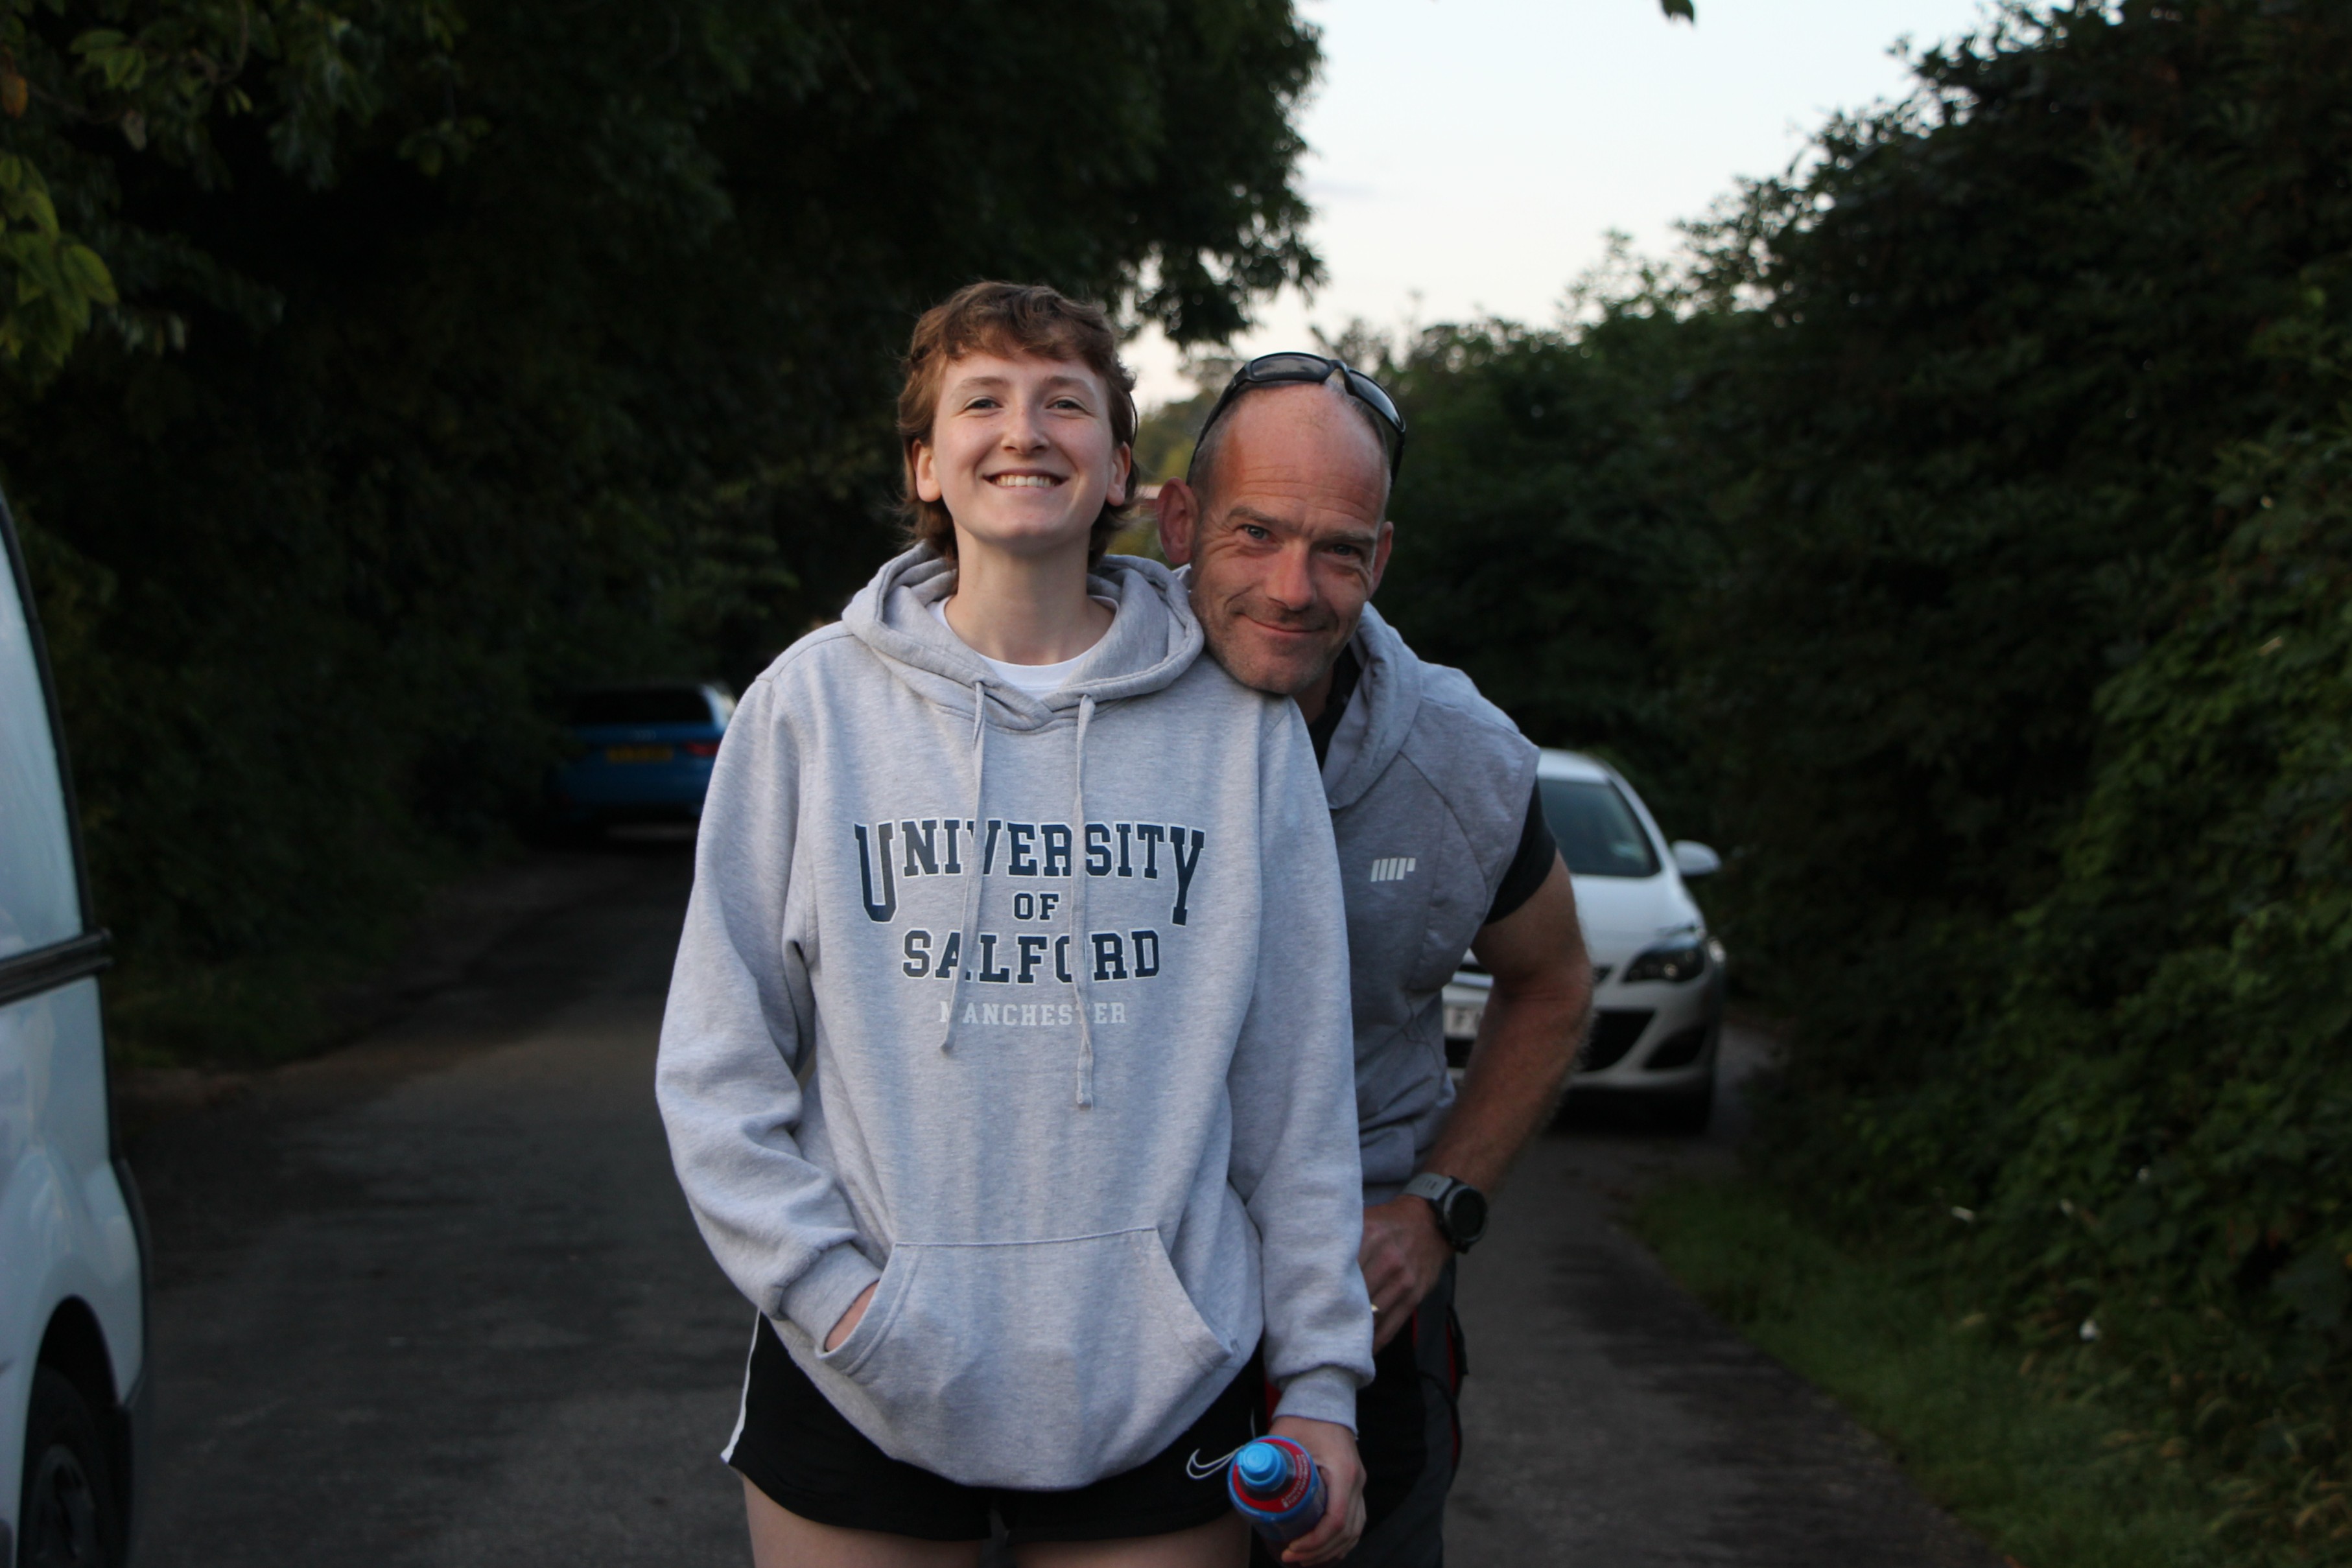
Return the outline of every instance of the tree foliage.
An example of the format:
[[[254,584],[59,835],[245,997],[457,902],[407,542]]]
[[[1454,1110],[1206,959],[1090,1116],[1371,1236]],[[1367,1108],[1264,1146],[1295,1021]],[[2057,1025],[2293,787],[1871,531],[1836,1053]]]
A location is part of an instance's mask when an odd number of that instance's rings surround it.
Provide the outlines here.
[[[1689,461],[1716,416],[1697,396],[1717,322],[1680,320],[1659,302],[1654,276],[1609,303],[1598,320],[1573,334],[1497,322],[1429,329],[1380,370],[1409,409],[1412,445],[1391,507],[1398,529],[1383,606],[1423,655],[1462,667],[1539,743],[1596,749],[1627,770],[1679,832],[1696,832],[1708,808],[1688,760],[1695,740],[1680,706],[1671,629],[1714,549],[1705,468]]]
[[[2343,1544],[2352,1534],[2344,1486],[2352,1467],[2344,1379],[2352,1347],[2352,402],[2311,425],[2295,421],[2225,453],[2215,496],[2230,534],[2170,622],[2095,698],[2101,749],[2083,811],[2063,838],[2059,884],[2019,918],[2015,981],[1974,1042],[1982,1072],[2006,1092],[1972,1109],[1973,1138],[1942,1137],[1940,1182],[1982,1205],[1968,1253],[2027,1338],[2068,1348],[2075,1382],[2123,1375],[2165,1393],[2171,1418],[2154,1441],[2194,1434],[2245,1471],[2232,1500],[2241,1509],[2286,1514],[2296,1537]],[[2080,1348],[2084,1322],[2100,1328],[2098,1347]],[[1944,1095],[1901,1107],[1906,1122]]]
[[[2214,1],[2017,12],[1979,40],[1924,56],[1920,94],[1900,110],[1833,125],[1803,176],[1763,186],[1704,235],[1703,283],[1757,328],[1720,386],[1750,423],[1722,494],[1727,563],[1684,621],[1722,821],[1747,852],[1734,884],[1741,934],[1801,1019],[1780,1167],[1859,1234],[1906,1239],[1940,1214],[1976,1301],[2066,1380],[2137,1392],[2154,1445],[2203,1448],[2239,1471],[2233,1504],[2306,1549],[2344,1550],[2348,1173],[2340,1155],[2352,1099],[2343,974],[2346,797],[2342,319],[2352,227],[2352,21],[2339,8]]]
[[[280,993],[253,961],[363,928],[454,843],[480,841],[530,797],[551,740],[539,716],[551,690],[581,676],[755,670],[887,550],[894,358],[918,309],[974,276],[1036,277],[1118,303],[1183,340],[1233,331],[1253,296],[1316,275],[1294,179],[1297,104],[1318,63],[1314,34],[1266,0],[1122,0],[1022,28],[960,0],[530,5],[49,0],[8,13],[26,111],[0,124],[0,152],[44,172],[60,240],[101,256],[115,303],[90,295],[76,346],[54,329],[0,391],[0,464],[24,518],[59,664],[105,913],[127,942],[123,1018],[148,1043],[231,1052],[255,1025],[250,1007],[184,1008],[190,975],[234,977],[255,1003]]]
[[[349,139],[394,110],[399,154],[429,172],[465,151],[482,125],[456,110],[461,17],[451,0],[331,5],[295,0],[4,0],[0,19],[0,208],[12,226],[0,236],[0,292],[14,301],[0,321],[0,360],[18,379],[37,383],[58,369],[98,317],[132,343],[175,343],[184,326],[173,312],[125,303],[109,262],[176,270],[215,295],[236,292],[165,231],[122,220],[118,201],[121,152],[143,154],[203,190],[217,189],[230,175],[216,138],[230,121],[260,127],[277,168],[317,188],[331,183]]]
[[[1745,973],[1793,1023],[1768,1166],[1852,1237],[1936,1260],[1953,1292],[2066,1388],[2101,1387],[2147,1416],[2129,1439],[2174,1457],[2200,1450],[2235,1477],[2214,1510],[2294,1559],[2352,1555],[2352,13],[2286,0],[2084,3],[2007,10],[1980,35],[1917,57],[1918,90],[1906,103],[1833,121],[1788,176],[1754,184],[1696,230],[1687,272],[1633,279],[1596,319],[1561,332],[1439,331],[1403,358],[1415,446],[1398,503],[1397,617],[1556,739],[1615,748],[1696,800],[1735,858],[1713,901]]]
[[[1724,392],[1749,411],[1732,569],[1696,619],[1722,698],[1709,708],[1742,839],[1805,848],[1760,862],[1776,966],[1861,1009],[1844,1034],[1860,1058],[1909,1059],[1920,1043],[1950,1038],[1984,977],[1954,967],[1976,933],[2044,892],[2056,873],[2055,836],[2079,803],[2095,733],[2091,692],[2160,624],[2178,584],[2212,549],[2209,477],[2220,446],[2266,428],[2299,394],[2250,350],[2253,333],[2295,301],[2300,269],[2352,240],[2352,195],[2328,150],[2347,145],[2342,39],[2320,18],[2229,5],[2128,7],[2118,20],[2088,5],[1921,60],[1922,96],[1896,113],[1832,125],[1806,179],[1763,184],[1737,213],[1707,232],[1706,283],[1721,297],[1756,299],[1763,330]],[[1922,965],[1923,942],[1950,956]]]

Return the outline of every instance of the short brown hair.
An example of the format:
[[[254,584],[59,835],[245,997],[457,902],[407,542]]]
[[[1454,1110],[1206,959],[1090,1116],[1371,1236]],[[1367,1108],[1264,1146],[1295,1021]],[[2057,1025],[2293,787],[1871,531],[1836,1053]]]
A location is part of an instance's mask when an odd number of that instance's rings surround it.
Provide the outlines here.
[[[916,325],[905,360],[905,378],[898,405],[898,429],[903,465],[901,508],[910,542],[929,546],[940,558],[952,561],[957,554],[952,520],[942,502],[922,500],[917,491],[913,444],[930,441],[940,391],[949,364],[973,352],[1080,362],[1101,377],[1108,392],[1113,444],[1131,448],[1139,426],[1130,374],[1117,357],[1117,338],[1103,308],[1070,299],[1050,287],[984,281],[970,284],[924,313]],[[1089,564],[1099,559],[1125,520],[1125,502],[1114,504],[1108,498],[1090,533]],[[1135,482],[1130,472],[1129,502]]]

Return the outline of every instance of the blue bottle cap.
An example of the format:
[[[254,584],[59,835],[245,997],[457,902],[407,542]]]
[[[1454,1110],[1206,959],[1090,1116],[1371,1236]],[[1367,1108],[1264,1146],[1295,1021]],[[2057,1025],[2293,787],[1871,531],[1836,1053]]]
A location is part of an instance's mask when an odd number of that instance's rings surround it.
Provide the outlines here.
[[[1234,1461],[1235,1471],[1244,1485],[1253,1491],[1269,1490],[1280,1485],[1286,1478],[1289,1468],[1288,1456],[1273,1445],[1263,1442],[1252,1442],[1242,1448]]]

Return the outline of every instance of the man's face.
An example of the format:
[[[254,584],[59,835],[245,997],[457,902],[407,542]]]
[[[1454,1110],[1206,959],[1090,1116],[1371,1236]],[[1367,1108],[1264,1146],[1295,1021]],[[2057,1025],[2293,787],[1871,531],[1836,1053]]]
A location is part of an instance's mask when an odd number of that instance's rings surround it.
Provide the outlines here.
[[[1227,413],[1207,495],[1172,480],[1161,489],[1160,517],[1163,553],[1172,564],[1192,566],[1192,600],[1213,657],[1242,684],[1274,695],[1298,696],[1323,683],[1381,577],[1391,541],[1383,511],[1388,465],[1378,437],[1333,386],[1295,385],[1255,391]]]
[[[1015,555],[1037,555],[1084,544],[1108,497],[1124,497],[1129,474],[1130,454],[1112,437],[1108,393],[1099,375],[1079,362],[976,354],[956,359],[946,369],[929,440],[912,444],[917,492],[925,500],[944,502],[960,535]]]

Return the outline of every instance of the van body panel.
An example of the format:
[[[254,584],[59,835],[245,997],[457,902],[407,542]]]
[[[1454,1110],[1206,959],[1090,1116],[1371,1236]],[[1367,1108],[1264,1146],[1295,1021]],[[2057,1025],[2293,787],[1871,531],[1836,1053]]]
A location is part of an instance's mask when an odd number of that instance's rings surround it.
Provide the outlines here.
[[[146,1392],[146,1241],[118,1162],[99,980],[110,942],[93,924],[78,818],[50,676],[13,520],[0,498],[0,1565],[11,1560],[20,1533],[25,1430],[37,1367],[62,1312],[96,1324],[97,1352],[89,1347],[85,1322],[71,1339],[78,1352],[58,1360],[106,1425],[130,1434],[126,1477],[135,1488],[145,1479],[137,1407]],[[123,1523],[136,1531],[135,1507]]]
[[[52,1319],[67,1301],[84,1302],[98,1322],[110,1362],[112,1388],[90,1391],[101,1406],[124,1402],[143,1375],[144,1332],[141,1249],[132,1218],[110,1156],[98,983],[87,978],[0,1009],[0,1523],[16,1527],[23,1436],[34,1368]]]

